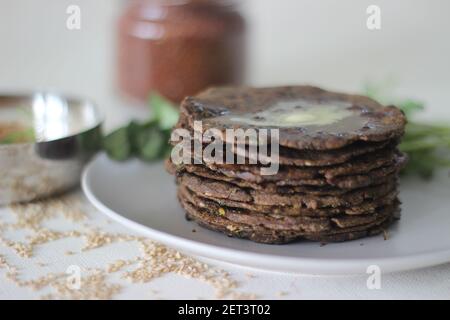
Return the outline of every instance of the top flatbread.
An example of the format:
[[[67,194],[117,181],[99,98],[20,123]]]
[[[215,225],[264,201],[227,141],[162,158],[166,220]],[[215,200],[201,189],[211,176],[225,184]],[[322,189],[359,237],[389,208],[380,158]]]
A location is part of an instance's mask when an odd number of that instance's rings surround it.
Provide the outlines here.
[[[194,121],[202,121],[202,133],[210,128],[215,128],[225,132],[226,128],[243,129],[252,128],[258,129],[273,128],[279,129],[279,144],[286,147],[303,150],[322,150],[337,149],[359,141],[368,142],[377,142],[396,139],[403,135],[406,119],[403,113],[397,108],[393,106],[384,106],[367,97],[332,92],[310,86],[292,86],[288,87],[261,88],[235,87],[213,88],[205,91],[194,97],[186,97],[181,106],[182,117],[192,129]],[[274,122],[275,119],[284,119]]]

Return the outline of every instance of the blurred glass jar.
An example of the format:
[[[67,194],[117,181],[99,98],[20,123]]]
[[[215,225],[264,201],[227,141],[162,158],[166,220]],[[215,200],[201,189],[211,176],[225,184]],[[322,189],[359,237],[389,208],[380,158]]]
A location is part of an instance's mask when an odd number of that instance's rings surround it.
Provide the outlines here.
[[[118,77],[120,90],[127,95],[145,101],[151,91],[155,91],[175,102],[180,102],[186,95],[193,95],[207,87],[217,85],[238,84],[242,82],[244,69],[245,53],[244,36],[245,22],[232,1],[220,0],[138,0],[130,2],[119,21],[118,54]]]

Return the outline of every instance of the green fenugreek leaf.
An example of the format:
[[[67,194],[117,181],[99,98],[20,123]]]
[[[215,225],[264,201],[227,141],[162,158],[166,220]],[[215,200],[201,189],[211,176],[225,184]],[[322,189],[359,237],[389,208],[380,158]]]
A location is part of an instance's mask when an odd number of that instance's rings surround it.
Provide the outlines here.
[[[103,148],[111,159],[118,161],[125,161],[130,157],[132,152],[128,134],[128,126],[117,129],[103,138]]]
[[[450,168],[450,126],[442,124],[430,123],[423,123],[415,120],[415,116],[421,111],[425,110],[423,102],[411,99],[401,100],[390,98],[387,92],[391,89],[388,85],[370,83],[365,85],[365,94],[384,104],[392,104],[398,106],[405,114],[408,120],[405,135],[399,149],[409,155],[409,163],[402,173],[407,174],[416,174],[424,178],[431,178],[436,169],[444,167]]]
[[[158,122],[160,129],[170,129],[176,124],[178,120],[179,114],[177,110],[170,101],[160,95],[156,93],[150,94],[149,104],[152,111],[154,115],[154,119]]]
[[[159,95],[154,93],[150,97],[149,102],[153,111],[151,118],[143,123],[132,121],[127,125],[114,131],[105,137],[103,143],[104,148],[111,159],[121,161],[127,160],[131,157],[135,157],[148,162],[159,160],[164,158],[170,153],[171,147],[168,142],[171,130],[178,120],[178,112],[171,102]]]

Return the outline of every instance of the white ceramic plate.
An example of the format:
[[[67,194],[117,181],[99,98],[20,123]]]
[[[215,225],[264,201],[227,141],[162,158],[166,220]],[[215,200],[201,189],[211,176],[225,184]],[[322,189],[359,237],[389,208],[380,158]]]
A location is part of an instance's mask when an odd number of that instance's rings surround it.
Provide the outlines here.
[[[411,178],[402,180],[401,193],[403,204],[402,220],[389,230],[389,238],[386,242],[381,236],[341,243],[328,244],[324,246],[313,242],[301,242],[285,245],[266,245],[244,240],[229,238],[219,233],[203,229],[194,223],[185,220],[184,214],[177,201],[174,181],[173,177],[166,173],[162,163],[151,165],[134,160],[123,163],[117,163],[109,160],[104,154],[99,154],[87,167],[83,175],[82,184],[85,194],[95,207],[114,220],[148,237],[187,253],[247,266],[275,271],[311,274],[352,274],[365,273],[369,265],[378,265],[383,273],[432,266],[450,261],[450,179],[447,173],[439,174],[431,183]]]

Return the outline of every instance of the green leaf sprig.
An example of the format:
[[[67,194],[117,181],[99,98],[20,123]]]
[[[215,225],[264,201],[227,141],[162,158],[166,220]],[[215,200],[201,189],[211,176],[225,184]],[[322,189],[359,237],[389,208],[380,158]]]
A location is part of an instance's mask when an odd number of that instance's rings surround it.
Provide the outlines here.
[[[426,110],[423,102],[412,99],[399,100],[390,98],[386,93],[393,88],[389,85],[383,84],[368,83],[365,87],[365,94],[385,104],[392,104],[398,106],[405,114],[408,120],[404,137],[399,149],[409,155],[409,163],[403,171],[404,174],[416,174],[424,178],[431,178],[435,170],[441,168],[450,168],[450,126],[442,124],[421,122],[414,119],[418,112]]]
[[[103,148],[110,158],[117,161],[124,161],[132,157],[136,157],[144,161],[149,162],[162,159],[170,153],[171,147],[168,142],[169,141],[172,128],[178,120],[178,111],[170,101],[158,94],[152,93],[149,100],[149,104],[152,110],[152,117],[148,120],[142,123],[131,121],[128,125],[118,128],[103,138]]]

